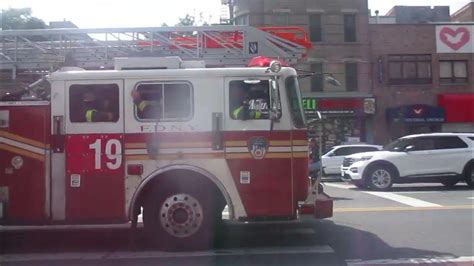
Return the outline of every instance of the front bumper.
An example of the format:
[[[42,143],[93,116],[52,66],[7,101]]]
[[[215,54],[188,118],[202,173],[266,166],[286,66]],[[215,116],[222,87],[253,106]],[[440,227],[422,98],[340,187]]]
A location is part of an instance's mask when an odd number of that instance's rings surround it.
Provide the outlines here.
[[[299,206],[299,214],[300,218],[306,219],[309,217],[320,219],[329,218],[333,216],[333,199],[329,196],[323,192],[320,192],[316,197],[315,201],[310,203],[305,203]]]
[[[364,171],[367,165],[367,161],[359,161],[347,167],[341,167],[341,175],[343,180],[347,182],[358,182],[362,181]]]

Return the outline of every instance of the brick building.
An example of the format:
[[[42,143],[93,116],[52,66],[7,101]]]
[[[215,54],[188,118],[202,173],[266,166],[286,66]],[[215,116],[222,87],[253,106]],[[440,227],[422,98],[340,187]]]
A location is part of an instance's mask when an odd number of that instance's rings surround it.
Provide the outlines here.
[[[315,110],[322,112],[325,117],[323,128],[323,149],[345,142],[358,141],[373,142],[373,113],[374,99],[371,92],[370,69],[369,30],[369,14],[367,0],[312,1],[306,0],[234,0],[234,24],[256,26],[300,26],[306,29],[314,46],[305,61],[295,67],[300,70],[304,70],[318,73],[311,77],[301,79],[300,83],[304,98],[304,106],[309,116],[313,115]],[[324,73],[331,73],[343,84],[339,87],[331,85],[325,81]],[[315,131],[309,133],[318,135]]]
[[[472,1],[451,15],[452,19],[450,19],[454,22],[470,22],[474,21],[474,1],[472,0],[470,0]]]
[[[376,143],[386,143],[390,140],[407,134],[443,131],[455,131],[474,132],[474,43],[473,39],[474,31],[474,22],[453,23],[449,22],[437,22],[420,24],[370,24],[370,32],[373,92],[377,100],[377,108],[375,116],[375,129],[374,134]]]

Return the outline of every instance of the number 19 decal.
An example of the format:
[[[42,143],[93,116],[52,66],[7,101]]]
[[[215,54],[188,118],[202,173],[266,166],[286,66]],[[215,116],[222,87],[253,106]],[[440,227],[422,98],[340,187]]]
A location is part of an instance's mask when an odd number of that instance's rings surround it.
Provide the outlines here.
[[[105,145],[105,152],[106,156],[109,161],[106,164],[107,168],[111,170],[115,170],[121,167],[122,161],[122,155],[121,157],[122,149],[121,144],[119,140],[115,139],[108,139]],[[102,139],[97,139],[94,143],[89,145],[89,148],[95,150],[95,169],[97,170],[101,169],[102,165],[101,158]]]

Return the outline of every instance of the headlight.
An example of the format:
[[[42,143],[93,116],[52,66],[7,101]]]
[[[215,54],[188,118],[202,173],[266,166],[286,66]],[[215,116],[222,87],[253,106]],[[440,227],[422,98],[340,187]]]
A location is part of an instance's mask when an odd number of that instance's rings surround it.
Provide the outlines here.
[[[280,72],[280,71],[282,67],[281,63],[278,61],[275,60],[270,63],[270,68],[271,72],[276,73]]]

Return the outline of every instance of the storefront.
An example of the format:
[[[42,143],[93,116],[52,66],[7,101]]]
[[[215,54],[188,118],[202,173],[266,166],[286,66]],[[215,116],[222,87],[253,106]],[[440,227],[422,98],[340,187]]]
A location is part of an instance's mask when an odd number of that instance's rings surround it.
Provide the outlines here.
[[[429,105],[418,104],[416,105],[406,105],[393,108],[387,108],[386,113],[387,121],[389,125],[390,138],[393,140],[402,136],[413,134],[440,132],[442,127],[442,124],[445,120],[445,111],[443,108]]]
[[[317,112],[320,113],[323,119],[319,122],[314,124],[309,127],[309,135],[312,137],[322,137],[321,145],[324,152],[335,145],[353,143],[366,142],[373,137],[369,134],[373,131],[369,129],[370,119],[375,112],[375,98],[303,98],[303,105],[307,119],[317,118]]]
[[[438,105],[445,109],[446,115],[445,123],[442,124],[442,132],[474,132],[474,94],[443,94],[438,96]]]

